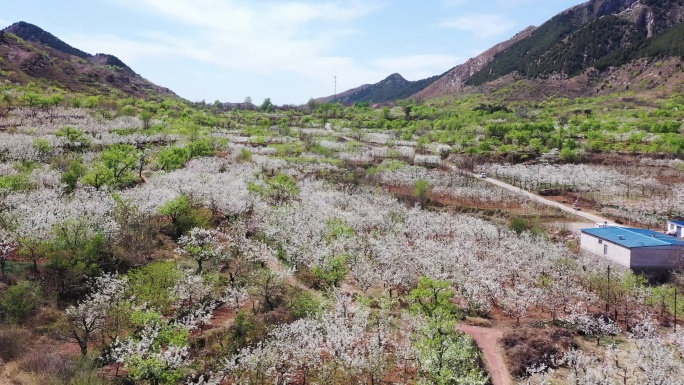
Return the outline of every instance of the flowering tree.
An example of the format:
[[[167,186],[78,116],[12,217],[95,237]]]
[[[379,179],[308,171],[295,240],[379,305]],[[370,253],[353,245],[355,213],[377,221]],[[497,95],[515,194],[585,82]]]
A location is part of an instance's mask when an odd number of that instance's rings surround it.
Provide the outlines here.
[[[6,232],[0,232],[0,280],[4,280],[5,278],[6,263],[13,250],[16,248],[16,244]]]
[[[211,230],[195,227],[189,231],[188,235],[183,235],[178,240],[178,244],[182,247],[175,249],[178,253],[189,257],[195,260],[198,264],[197,272],[202,272],[203,262],[214,260],[220,255],[222,245],[219,243],[220,239],[220,233],[215,230]]]
[[[103,331],[104,326],[110,310],[114,308],[118,302],[123,300],[128,283],[126,278],[121,278],[116,275],[106,274],[95,279],[91,286],[91,293],[87,295],[85,299],[81,301],[75,306],[71,306],[65,310],[67,323],[66,328],[68,335],[78,343],[82,355],[86,355],[88,351],[88,346],[95,336]]]
[[[170,324],[162,319],[159,314],[147,312],[140,312],[136,317],[141,324],[140,328],[132,335],[122,341],[116,341],[112,346],[107,356],[108,360],[124,365],[128,372],[127,376],[133,380],[149,380],[151,384],[177,384],[185,375],[185,369],[192,362],[189,356],[188,340],[189,336],[189,330],[179,325]]]
[[[574,326],[581,332],[588,336],[595,338],[598,346],[602,337],[610,335],[615,335],[621,332],[621,330],[615,321],[602,314],[592,316],[586,313],[586,311],[579,311],[576,305],[572,310],[571,314],[564,320]]]

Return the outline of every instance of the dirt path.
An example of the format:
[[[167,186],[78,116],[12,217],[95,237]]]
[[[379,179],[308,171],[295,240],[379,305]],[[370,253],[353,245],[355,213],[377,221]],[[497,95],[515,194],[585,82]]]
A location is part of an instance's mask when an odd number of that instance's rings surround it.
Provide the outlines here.
[[[503,331],[499,329],[486,328],[467,325],[459,325],[460,330],[469,335],[475,340],[479,348],[483,351],[485,360],[486,367],[490,375],[493,385],[511,385],[512,381],[504,361],[503,356],[500,350],[498,341],[503,336]]]
[[[496,179],[488,178],[482,178],[482,180],[519,194],[539,203],[554,207],[573,215],[580,217],[594,223],[607,223],[611,225],[616,225],[613,221],[603,217],[574,209],[561,203],[550,200],[537,195],[530,192],[506,183]],[[457,167],[449,163],[443,162],[444,166],[455,171],[461,171]],[[472,174],[474,177],[479,178],[478,174]]]

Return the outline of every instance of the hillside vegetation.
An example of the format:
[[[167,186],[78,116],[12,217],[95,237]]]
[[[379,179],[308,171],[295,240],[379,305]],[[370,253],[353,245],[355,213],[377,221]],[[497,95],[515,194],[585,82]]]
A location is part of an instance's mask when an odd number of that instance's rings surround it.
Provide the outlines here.
[[[55,86],[73,92],[97,95],[122,97],[129,96],[151,98],[159,98],[175,96],[169,89],[155,85],[137,74],[119,59],[114,56],[106,54],[91,55],[70,46],[51,34],[31,24],[22,22],[16,23],[0,32],[0,79],[23,84],[35,82],[48,86]]]
[[[510,75],[461,95],[422,100],[406,99],[374,109],[370,102],[320,103],[313,99],[303,106],[274,106],[268,98],[261,104],[190,103],[142,79],[115,58],[105,55],[82,57],[61,51],[58,41],[31,32],[32,42],[7,31],[0,35],[0,287],[0,384],[274,384],[378,385],[391,384],[490,385],[493,380],[481,349],[507,357],[498,376],[522,384],[680,384],[684,374],[684,332],[681,327],[683,278],[681,271],[630,271],[581,249],[575,228],[594,225],[522,193],[522,189],[616,222],[662,230],[665,219],[684,218],[684,107],[682,62],[675,58],[634,61],[602,76],[586,71],[576,91],[592,86],[591,97],[571,97],[572,89],[553,79],[534,81]],[[423,85],[392,75],[384,88],[366,87],[369,100]],[[469,333],[485,327],[501,339],[480,347]],[[663,50],[674,50],[663,36],[651,39]],[[488,182],[492,177],[510,183],[509,189]],[[611,15],[603,16],[608,29],[618,24]],[[590,2],[602,6],[630,2]],[[532,37],[528,29],[517,42]]]
[[[624,2],[622,6],[600,6],[609,3],[594,0],[561,13],[542,25],[527,38],[514,44],[496,56],[494,60],[469,79],[471,85],[480,85],[511,73],[516,72],[530,78],[545,77],[557,74],[573,77],[592,67],[602,70],[610,66],[620,66],[639,58],[648,57],[673,56],[682,51],[682,41],[679,37],[678,28],[670,32],[670,28],[681,24],[684,3],[677,0],[655,1]]]

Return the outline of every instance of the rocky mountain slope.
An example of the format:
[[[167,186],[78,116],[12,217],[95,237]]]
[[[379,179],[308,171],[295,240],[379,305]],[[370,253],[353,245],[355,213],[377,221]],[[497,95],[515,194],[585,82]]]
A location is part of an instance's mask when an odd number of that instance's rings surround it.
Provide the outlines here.
[[[512,38],[496,45],[474,58],[470,59],[464,63],[453,68],[445,75],[414,95],[415,99],[427,99],[446,94],[460,93],[467,87],[466,83],[471,76],[476,73],[493,60],[497,54],[511,46],[513,44],[530,36],[531,33],[535,31],[536,27],[531,26],[517,34]]]
[[[549,20],[526,37],[497,54],[493,60],[468,79],[469,85],[481,85],[513,73],[517,73],[528,78],[568,78],[577,76],[592,68],[602,71],[610,67],[617,67],[644,57],[665,57],[680,54],[684,48],[684,42],[678,29],[684,19],[684,0],[592,0],[561,13]]]
[[[619,90],[649,91],[661,86],[664,90],[679,90],[681,62],[680,58],[684,58],[684,0],[591,0],[560,13],[537,28],[529,27],[512,38],[493,47],[442,75],[424,80],[411,97],[418,99],[427,99],[441,96],[483,92],[510,99],[540,98],[557,95],[572,97],[612,92]],[[389,92],[399,88],[389,87],[388,83],[400,86],[401,82],[388,82],[388,78],[377,84],[364,87],[360,92],[355,92],[337,100],[348,103],[358,100],[389,101],[408,97],[405,93]],[[664,63],[671,63],[673,68],[657,69]],[[383,90],[381,99],[372,90]]]
[[[96,95],[107,95],[114,94],[148,98],[154,98],[162,96],[176,96],[169,89],[155,85],[136,73],[119,59],[112,55],[104,54],[91,55],[69,45],[53,35],[34,25],[24,22],[18,22],[0,31],[0,79],[20,83],[36,82],[55,85],[70,91]]]

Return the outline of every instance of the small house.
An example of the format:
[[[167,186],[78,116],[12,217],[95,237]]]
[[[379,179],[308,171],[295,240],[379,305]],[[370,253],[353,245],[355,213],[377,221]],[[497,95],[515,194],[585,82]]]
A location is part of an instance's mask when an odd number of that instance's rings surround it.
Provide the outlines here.
[[[684,238],[684,221],[673,220],[669,220],[667,223],[667,234],[670,235],[674,236],[678,238]]]
[[[581,248],[608,259],[623,266],[637,270],[656,269],[673,269],[684,265],[684,240],[673,236],[650,230],[624,227],[609,227],[581,229]]]

